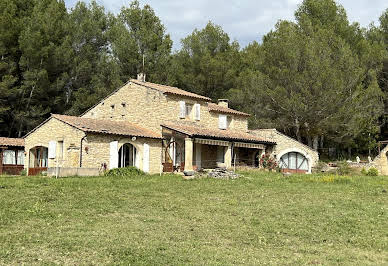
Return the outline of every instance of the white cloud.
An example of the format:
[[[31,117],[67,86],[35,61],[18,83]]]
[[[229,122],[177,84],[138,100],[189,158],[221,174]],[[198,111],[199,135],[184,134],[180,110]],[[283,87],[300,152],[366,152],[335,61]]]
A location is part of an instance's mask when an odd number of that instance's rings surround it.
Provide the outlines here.
[[[221,26],[229,35],[232,40],[236,39],[243,47],[254,40],[261,41],[262,36],[272,29],[278,20],[283,19],[292,20],[296,9],[303,0],[231,0],[227,1],[223,0],[154,0],[140,0],[141,5],[149,4],[160,18],[173,39],[175,48],[179,48],[180,40],[189,34],[196,28],[203,28],[209,20]],[[377,22],[379,17],[388,6],[388,0],[375,0],[371,1],[363,0],[338,0],[337,2],[344,6],[351,22],[356,21],[366,28],[372,21]],[[104,5],[106,9],[112,12],[117,13],[123,5],[129,5],[130,0],[97,0],[98,3]],[[65,0],[68,7],[74,6],[76,0]]]

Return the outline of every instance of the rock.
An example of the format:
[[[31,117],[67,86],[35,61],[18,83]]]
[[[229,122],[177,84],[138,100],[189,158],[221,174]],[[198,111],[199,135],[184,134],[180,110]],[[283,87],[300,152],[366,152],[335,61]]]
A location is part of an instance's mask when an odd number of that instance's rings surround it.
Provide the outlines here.
[[[195,171],[184,171],[184,175],[187,176],[194,176],[195,175]]]
[[[208,177],[218,179],[236,179],[240,177],[241,176],[237,174],[232,171],[230,171],[225,168],[217,168],[208,173]]]

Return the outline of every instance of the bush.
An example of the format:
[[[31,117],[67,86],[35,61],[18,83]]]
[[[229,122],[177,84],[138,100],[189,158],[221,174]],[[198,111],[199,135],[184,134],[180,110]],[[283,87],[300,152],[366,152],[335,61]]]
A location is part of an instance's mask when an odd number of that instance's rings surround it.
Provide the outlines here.
[[[119,168],[112,169],[104,173],[106,174],[103,175],[108,176],[135,176],[146,175],[144,172],[137,168],[132,166],[129,167]]]
[[[365,175],[370,176],[378,176],[378,170],[376,168],[372,167],[367,171],[367,174]]]
[[[261,158],[260,159],[260,164],[264,169],[273,170],[277,169],[277,165],[278,166],[275,158],[272,157],[268,154],[263,154]]]
[[[27,174],[27,173],[26,169],[23,169],[20,173],[21,176],[26,176]]]
[[[353,172],[352,169],[346,161],[342,161],[337,164],[338,167],[337,172],[340,175],[348,175],[352,173]]]
[[[363,167],[360,173],[363,175],[368,175],[368,171]]]

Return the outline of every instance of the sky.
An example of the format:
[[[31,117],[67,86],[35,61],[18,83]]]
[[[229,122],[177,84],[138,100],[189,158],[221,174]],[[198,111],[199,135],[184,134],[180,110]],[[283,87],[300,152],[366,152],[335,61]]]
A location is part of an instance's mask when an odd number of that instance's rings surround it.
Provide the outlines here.
[[[166,32],[169,33],[174,43],[174,49],[179,49],[181,39],[192,33],[195,28],[200,29],[204,28],[209,20],[221,26],[232,40],[237,40],[240,44],[242,48],[254,40],[261,42],[262,37],[272,29],[278,20],[293,20],[295,11],[302,0],[184,0],[140,0],[140,5],[149,4],[166,27]],[[366,27],[373,21],[378,26],[378,20],[381,15],[388,6],[388,0],[337,0],[346,10],[350,22],[359,22],[361,26]],[[104,6],[107,10],[117,14],[122,6],[129,6],[130,0],[96,0],[99,4]],[[76,4],[77,0],[65,0],[66,5],[69,9]],[[83,1],[88,2],[91,0],[84,0]]]

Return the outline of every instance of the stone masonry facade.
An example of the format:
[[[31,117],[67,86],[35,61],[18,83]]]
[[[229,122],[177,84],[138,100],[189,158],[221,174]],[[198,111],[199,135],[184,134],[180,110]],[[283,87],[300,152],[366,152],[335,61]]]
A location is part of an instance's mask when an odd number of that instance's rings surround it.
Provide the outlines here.
[[[277,143],[271,148],[267,149],[267,152],[274,156],[279,160],[282,155],[288,152],[297,152],[302,154],[309,159],[309,165],[310,169],[316,166],[319,160],[319,153],[308,146],[296,140],[281,133],[275,129],[258,129],[260,130],[255,130],[249,131],[253,134],[272,140]]]
[[[206,101],[193,99],[186,97],[172,95],[168,95],[156,90],[135,84],[129,83],[85,113],[83,117],[91,118],[110,119],[120,121],[127,120],[153,130],[157,132],[161,132],[161,124],[166,121],[180,121],[189,120],[202,126],[213,128],[218,128],[218,113],[213,112],[209,112],[208,106]],[[183,100],[189,105],[200,104],[201,113],[199,122],[195,120],[192,113],[191,117],[185,118],[179,118],[179,102]],[[245,133],[248,129],[248,122],[247,117],[243,117],[235,115],[228,115],[230,129],[245,131]]]

